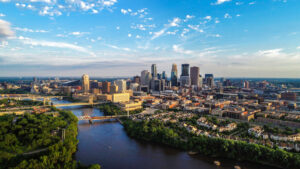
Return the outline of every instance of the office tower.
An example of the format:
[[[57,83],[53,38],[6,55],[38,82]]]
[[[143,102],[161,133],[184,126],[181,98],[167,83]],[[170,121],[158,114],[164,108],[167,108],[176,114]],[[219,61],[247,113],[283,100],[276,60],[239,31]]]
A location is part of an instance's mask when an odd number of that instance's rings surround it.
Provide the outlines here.
[[[146,77],[149,72],[148,70],[143,70],[141,73],[141,85],[150,85],[148,84],[150,83],[147,84],[146,81]]]
[[[109,93],[111,94],[118,93],[118,87],[114,82],[110,87],[110,92]]]
[[[163,70],[161,77],[161,79],[165,79],[166,81],[167,77],[165,70],[164,72]]]
[[[90,82],[90,88],[92,89],[99,88],[98,81],[96,80],[94,80]]]
[[[102,83],[102,93],[109,94],[110,92],[110,90],[111,82],[106,81]]]
[[[213,74],[205,74],[205,82],[208,87],[213,88],[214,84],[214,78]]]
[[[199,86],[199,80],[200,68],[195,66],[190,68],[191,80],[191,85],[198,86]]]
[[[178,74],[177,65],[175,64],[172,65],[171,76],[171,85],[173,86],[177,86],[178,82],[177,83],[178,78]]]
[[[127,88],[126,85],[127,87],[126,82],[125,80],[116,80],[115,83],[118,87],[118,93],[122,93],[126,91]]]
[[[182,71],[181,76],[189,76],[189,64],[182,64]]]
[[[246,88],[250,88],[250,84],[249,81],[244,81],[243,87]]]
[[[199,86],[198,87],[202,88],[203,84],[203,79],[201,75],[199,75],[199,83],[198,81]]]
[[[137,83],[140,84],[141,82],[141,77],[139,76],[134,76],[133,81],[133,83]]]
[[[82,89],[84,93],[88,93],[90,89],[90,85],[89,76],[85,74],[82,76]]]
[[[180,79],[181,86],[186,86],[186,87],[190,86],[190,82],[189,69],[189,64],[182,64],[182,71]]]
[[[157,69],[156,64],[152,64],[151,69],[152,78],[155,79],[157,78]]]
[[[150,72],[147,72],[146,76],[145,77],[145,83],[148,87],[150,84],[151,79],[152,81],[152,76]]]

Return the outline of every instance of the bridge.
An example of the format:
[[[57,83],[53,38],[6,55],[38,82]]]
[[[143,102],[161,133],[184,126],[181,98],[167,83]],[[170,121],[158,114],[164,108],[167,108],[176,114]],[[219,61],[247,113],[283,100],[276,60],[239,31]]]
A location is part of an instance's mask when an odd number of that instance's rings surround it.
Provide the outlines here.
[[[87,120],[91,123],[93,123],[93,120],[104,120],[117,119],[123,117],[127,117],[130,115],[128,114],[126,115],[121,115],[105,116],[98,116],[92,117],[88,115],[81,116],[77,117],[79,121],[86,120]]]
[[[24,100],[31,100],[35,101],[38,100],[42,100],[44,104],[45,106],[46,104],[47,103],[51,102],[51,99],[56,98],[61,100],[64,98],[61,96],[43,96],[39,95],[25,94],[1,94],[0,97],[1,95],[0,99],[7,99]]]
[[[54,104],[53,106],[58,107],[62,107],[77,106],[89,106],[98,105],[106,103],[107,102],[97,102],[93,103],[81,102],[76,102],[78,103],[73,103],[59,104]]]

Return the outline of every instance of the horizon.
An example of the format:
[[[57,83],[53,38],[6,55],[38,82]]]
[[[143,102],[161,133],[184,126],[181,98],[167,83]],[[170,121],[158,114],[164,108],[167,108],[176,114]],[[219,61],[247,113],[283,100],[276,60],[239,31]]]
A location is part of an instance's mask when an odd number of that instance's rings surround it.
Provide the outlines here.
[[[168,2],[168,0],[140,1],[129,0],[125,1],[119,0],[85,1],[87,0],[69,1],[41,0],[32,1],[0,0],[1,9],[0,14],[0,76],[11,77],[26,77],[30,76],[45,77],[60,77],[81,76],[84,72],[92,77],[128,77],[139,75],[142,70],[150,70],[151,64],[157,63],[158,72],[166,71],[169,77],[172,63],[176,63],[180,73],[182,63],[188,63],[192,66],[200,66],[200,74],[213,73],[215,77],[241,78],[300,78],[300,33],[298,29],[300,25],[298,7],[300,2],[295,0],[269,0],[263,1],[221,0],[199,1],[190,0],[184,1]]]

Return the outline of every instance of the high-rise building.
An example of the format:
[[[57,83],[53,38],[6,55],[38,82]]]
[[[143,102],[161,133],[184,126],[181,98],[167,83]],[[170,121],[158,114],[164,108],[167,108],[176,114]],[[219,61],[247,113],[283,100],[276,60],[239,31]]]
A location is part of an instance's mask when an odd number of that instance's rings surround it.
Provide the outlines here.
[[[146,77],[148,73],[150,74],[148,70],[143,70],[141,73],[141,85],[148,85],[150,84],[146,82]]]
[[[180,85],[183,86],[190,86],[190,82],[189,69],[189,64],[182,64],[182,71],[180,79]]]
[[[111,94],[118,93],[118,86],[114,83],[113,82],[110,86],[110,92],[109,93]]]
[[[140,84],[141,82],[141,77],[139,76],[134,76],[133,81],[133,83],[137,83]]]
[[[171,76],[171,85],[173,86],[177,86],[178,84],[178,74],[177,65],[175,64],[172,65]]]
[[[85,73],[82,77],[82,90],[84,93],[88,93],[90,89],[90,85],[89,76],[86,74]]]
[[[167,77],[165,70],[164,72],[163,70],[161,77],[161,79],[165,79],[166,81]]]
[[[110,92],[110,90],[111,82],[106,81],[102,83],[102,93],[109,94]]]
[[[181,76],[189,76],[189,64],[182,64],[182,71]]]
[[[118,93],[122,93],[126,91],[127,87],[126,82],[125,80],[116,80],[115,83],[118,87]]]
[[[213,88],[214,84],[214,78],[213,74],[205,74],[205,82],[208,87]]]
[[[155,79],[157,78],[157,69],[156,64],[152,64],[151,69],[152,78]]]
[[[191,79],[191,85],[198,86],[199,88],[199,80],[200,68],[195,66],[190,68],[190,72],[191,76],[190,75]]]

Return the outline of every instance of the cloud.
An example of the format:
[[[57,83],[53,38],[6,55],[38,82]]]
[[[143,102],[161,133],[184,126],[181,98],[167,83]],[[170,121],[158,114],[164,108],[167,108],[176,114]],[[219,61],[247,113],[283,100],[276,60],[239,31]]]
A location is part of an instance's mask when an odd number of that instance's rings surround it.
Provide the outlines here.
[[[180,45],[173,45],[172,47],[174,52],[178,53],[183,54],[189,55],[194,53],[194,52],[190,50],[186,50],[180,47]]]
[[[91,34],[88,32],[83,32],[75,31],[77,32],[73,32],[69,33],[70,35],[77,36],[82,36],[87,34]]]
[[[48,47],[61,48],[69,49],[81,52],[90,54],[92,56],[96,55],[85,48],[80,46],[68,43],[62,42],[44,41],[36,40],[28,38],[22,37],[22,36],[18,38],[23,43],[27,45],[36,46]]]
[[[283,49],[281,48],[276,48],[278,49],[264,50],[259,50],[256,54],[260,56],[275,57],[281,56],[282,55],[281,52]]]
[[[114,49],[121,50],[129,52],[131,51],[133,51],[129,48],[120,47],[113,45],[106,44],[104,45]]]
[[[181,21],[181,19],[177,17],[174,17],[176,18],[172,18],[174,19],[170,21],[169,22],[168,24],[164,26],[165,27],[157,32],[154,32],[152,38],[151,36],[151,40],[153,40],[163,35],[166,31],[167,30],[171,27],[175,27],[179,26],[179,24]]]
[[[222,4],[226,2],[230,2],[232,0],[218,0],[214,3],[211,4],[215,5],[219,5]]]
[[[42,30],[35,30],[27,28],[23,28],[15,27],[14,30],[25,32],[29,32],[34,33],[32,32],[41,33],[46,33],[50,31]]]
[[[184,22],[186,22],[191,19],[195,17],[196,16],[190,15],[186,15],[185,20],[184,18]]]
[[[131,37],[132,35],[133,34],[128,34],[128,37]]]
[[[10,37],[13,37],[14,35],[14,33],[11,29],[10,23],[4,20],[1,20],[0,18],[0,41],[4,41],[2,40],[6,39]]]
[[[228,13],[227,12],[224,16],[225,20],[226,19],[232,18],[230,14]]]
[[[6,15],[2,13],[0,13],[0,17],[5,17]]]
[[[100,11],[104,9],[112,10],[111,9],[111,7],[117,3],[117,0],[99,0],[95,1],[89,0],[26,0],[18,1],[14,0],[17,2],[15,4],[17,7],[31,10],[36,11],[42,16],[52,16],[50,17],[59,16],[63,14],[63,13],[76,12],[87,12],[92,14],[96,14]],[[8,0],[0,0],[0,2],[8,2]]]
[[[207,16],[205,17],[204,18],[204,19],[209,20],[213,19],[212,18],[211,16]]]
[[[198,28],[201,26],[199,25],[188,25],[189,28],[198,32],[203,33],[204,31],[205,30]]]

